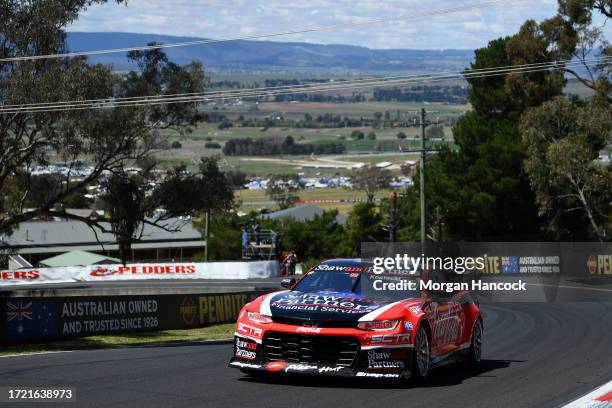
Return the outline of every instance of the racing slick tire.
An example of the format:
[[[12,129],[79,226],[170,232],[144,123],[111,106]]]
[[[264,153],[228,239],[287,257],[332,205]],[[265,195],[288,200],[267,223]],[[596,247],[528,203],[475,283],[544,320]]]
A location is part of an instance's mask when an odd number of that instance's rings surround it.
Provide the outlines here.
[[[424,326],[420,325],[415,336],[412,359],[411,378],[417,382],[424,380],[429,375],[430,363],[430,349],[428,332]]]
[[[470,346],[466,357],[465,364],[470,367],[474,367],[480,362],[482,353],[482,349],[483,327],[482,322],[479,317],[474,324],[471,337]]]

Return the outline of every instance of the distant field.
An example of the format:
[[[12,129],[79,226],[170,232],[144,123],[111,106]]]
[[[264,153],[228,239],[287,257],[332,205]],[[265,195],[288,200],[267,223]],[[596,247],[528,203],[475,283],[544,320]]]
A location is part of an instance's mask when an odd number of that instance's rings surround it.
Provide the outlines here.
[[[221,165],[225,171],[241,171],[251,175],[264,176],[276,173],[303,173],[307,176],[345,174],[351,171],[344,168],[317,168],[303,167],[288,161],[310,160],[309,157],[292,156],[271,158],[262,161],[244,160],[240,157],[223,157],[222,149],[213,149],[204,147],[207,142],[216,142],[222,147],[228,140],[238,138],[248,138],[257,139],[266,137],[283,138],[291,135],[297,143],[323,144],[332,142],[344,144],[348,153],[363,153],[384,150],[392,153],[401,150],[412,149],[419,146],[419,141],[415,140],[420,134],[420,128],[416,126],[409,127],[376,129],[368,127],[332,128],[309,129],[301,128],[271,127],[266,129],[253,127],[233,127],[220,131],[215,123],[201,123],[190,133],[181,134],[171,130],[166,130],[162,133],[171,141],[180,141],[181,148],[163,151],[157,155],[162,165],[167,167],[179,164],[185,164],[193,168],[199,157],[212,156],[219,156],[223,158]],[[234,117],[241,114],[247,117],[251,115],[264,116],[274,113],[293,118],[302,118],[304,114],[309,113],[314,116],[327,113],[343,116],[364,117],[373,117],[374,113],[389,111],[392,118],[396,117],[398,111],[405,118],[423,107],[436,113],[430,113],[429,120],[435,122],[439,116],[446,117],[458,117],[471,108],[467,105],[450,105],[438,103],[367,102],[363,103],[307,103],[259,103],[257,112],[251,112],[248,105],[231,106],[226,110],[215,111],[224,114],[230,114]],[[382,161],[390,161],[397,164],[409,159],[399,156],[391,158],[347,158],[348,162],[361,162],[376,163]],[[376,139],[353,140],[350,136],[355,129],[367,134],[373,131],[376,135]],[[452,132],[450,126],[444,126],[444,136],[447,141],[452,141]],[[399,132],[406,134],[408,139],[396,139]],[[379,147],[384,143],[384,148]]]
[[[302,158],[298,156],[284,157],[278,157],[257,157],[262,161],[242,160],[249,159],[253,157],[220,157],[219,164],[222,171],[240,171],[249,175],[265,177],[271,174],[279,174],[288,173],[292,174],[301,173],[308,177],[320,175],[325,176],[333,176],[337,174],[349,174],[350,170],[342,168],[341,169],[325,168],[298,168],[299,166],[282,160],[297,160]],[[183,158],[167,156],[159,156],[162,167],[171,167],[180,164],[186,164],[190,169],[194,169],[197,162],[197,158]]]
[[[304,102],[300,103],[263,103],[259,104],[259,110],[266,111],[266,110],[278,112],[297,112],[321,114],[329,113],[349,116],[370,116],[377,112],[384,112],[388,110],[392,115],[396,114],[398,110],[402,113],[415,112],[422,108],[433,111],[437,111],[441,114],[462,114],[470,109],[469,105],[454,105],[439,103],[417,103],[395,102],[373,102],[351,103],[325,103]]]
[[[370,117],[376,112],[390,111],[393,118],[399,109],[401,115],[414,115],[423,107],[434,115],[459,116],[472,108],[468,105],[459,105],[442,103],[378,102],[339,103],[323,102],[311,102],[287,103],[266,102],[258,104],[247,102],[240,105],[230,105],[211,111],[211,108],[203,107],[203,111],[249,116],[260,116],[272,113],[281,113],[285,116],[293,117],[297,115],[302,116],[307,113],[314,115],[328,114],[355,117]]]
[[[299,194],[300,200],[349,200],[353,199],[362,200],[366,199],[365,192],[341,188],[322,188],[320,189],[309,189],[301,191]],[[236,198],[242,201],[243,205],[239,208],[244,211],[259,210],[263,208],[268,208],[274,210],[278,209],[276,205],[264,204],[272,200],[266,195],[264,190],[240,190],[236,192]],[[316,203],[314,204],[327,210],[336,209],[343,214],[348,214],[355,203],[345,202],[340,203]],[[377,194],[377,198],[383,198],[387,196],[390,190],[382,190]]]
[[[416,127],[374,129],[370,127],[330,128],[315,129],[293,128],[273,127],[263,131],[259,128],[247,127],[235,127],[224,130],[219,130],[213,124],[201,124],[191,133],[183,135],[170,132],[164,132],[170,139],[180,141],[184,150],[194,152],[199,156],[220,153],[220,149],[206,149],[204,145],[206,141],[214,141],[222,145],[228,140],[238,138],[248,138],[257,139],[267,137],[285,138],[290,135],[298,142],[311,143],[339,142],[344,143],[348,151],[373,151],[377,141],[386,140],[393,140],[408,146],[417,143],[409,139],[420,137],[420,129]],[[376,140],[354,140],[349,137],[354,130],[359,130],[367,134],[372,130],[376,135]],[[452,133],[450,127],[444,127],[445,138],[452,139]],[[396,139],[399,132],[406,134],[408,139],[403,140]],[[180,151],[173,152],[180,155]]]
[[[313,200],[360,199],[365,199],[366,197],[365,193],[361,191],[343,188],[319,188],[315,189],[306,189],[299,192],[300,199],[309,200]],[[265,194],[265,190],[238,190],[236,196],[243,201],[270,201],[270,198]],[[378,196],[383,197],[387,196],[388,190],[381,190],[378,194]]]

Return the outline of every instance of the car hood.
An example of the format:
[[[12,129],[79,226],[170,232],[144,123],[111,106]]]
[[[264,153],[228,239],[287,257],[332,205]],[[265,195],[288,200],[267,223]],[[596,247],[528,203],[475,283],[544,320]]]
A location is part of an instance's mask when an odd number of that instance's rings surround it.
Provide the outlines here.
[[[325,292],[309,292],[287,291],[276,294],[269,298],[269,309],[274,320],[281,323],[300,324],[300,321],[321,322],[343,322],[350,325],[369,313],[395,302],[388,299],[380,298],[369,298],[353,293]]]

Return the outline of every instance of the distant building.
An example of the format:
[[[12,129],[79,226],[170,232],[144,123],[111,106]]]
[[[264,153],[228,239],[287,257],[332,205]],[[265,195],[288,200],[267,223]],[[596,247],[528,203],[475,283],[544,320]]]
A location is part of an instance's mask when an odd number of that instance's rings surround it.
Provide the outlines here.
[[[93,252],[108,257],[119,258],[118,246],[114,234],[95,232],[85,223],[73,220],[22,222],[10,236],[0,236],[0,252],[18,255],[32,265],[37,265],[41,261],[51,257],[73,251],[84,251]],[[190,221],[176,219],[163,222],[179,232],[171,232],[149,225],[145,225],[142,237],[139,241],[132,243],[132,251],[129,261],[144,262],[181,261],[191,259],[199,252],[205,249],[206,243]],[[100,223],[108,229],[108,224]]]

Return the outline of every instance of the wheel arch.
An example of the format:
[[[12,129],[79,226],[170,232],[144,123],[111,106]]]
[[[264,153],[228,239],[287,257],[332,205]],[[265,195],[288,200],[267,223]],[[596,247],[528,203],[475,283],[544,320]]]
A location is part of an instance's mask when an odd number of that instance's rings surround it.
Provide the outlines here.
[[[416,333],[421,326],[423,326],[427,334],[429,343],[431,349],[432,331],[431,324],[427,319],[423,318],[418,323],[415,332]]]

